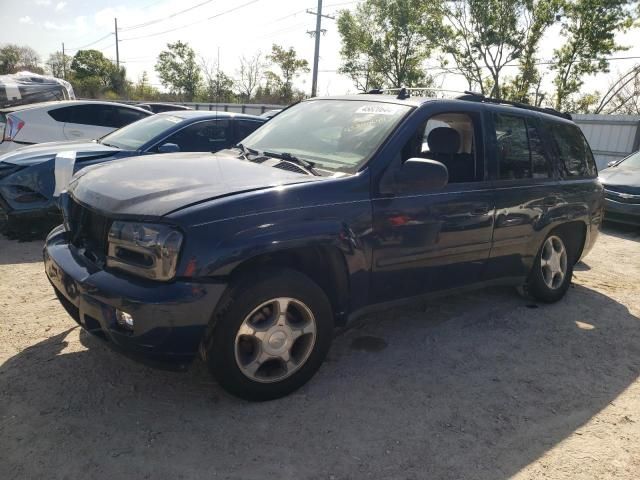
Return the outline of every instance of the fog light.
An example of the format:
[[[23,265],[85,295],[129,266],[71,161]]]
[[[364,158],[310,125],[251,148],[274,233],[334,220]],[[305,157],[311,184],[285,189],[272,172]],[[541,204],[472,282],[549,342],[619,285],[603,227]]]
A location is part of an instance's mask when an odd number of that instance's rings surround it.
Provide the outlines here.
[[[116,309],[116,321],[119,327],[128,330],[133,331],[134,327],[134,321],[133,317],[129,314],[123,311]]]

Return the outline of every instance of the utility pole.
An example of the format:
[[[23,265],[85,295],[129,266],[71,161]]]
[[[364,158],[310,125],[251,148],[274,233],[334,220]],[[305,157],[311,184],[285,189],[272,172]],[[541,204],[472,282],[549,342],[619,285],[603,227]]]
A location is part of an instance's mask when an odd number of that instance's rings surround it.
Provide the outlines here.
[[[63,79],[66,80],[66,63],[65,46],[63,41],[62,43],[62,59],[63,75]]]
[[[116,63],[118,71],[119,71],[119,50],[118,33],[117,18],[114,18],[115,28],[115,38],[116,58]]]
[[[317,13],[307,9],[307,13],[316,15],[316,27],[315,32],[306,32],[315,36],[315,47],[313,68],[312,81],[312,89],[311,96],[314,97],[317,95],[317,88],[318,66],[319,61],[320,39],[321,33],[327,32],[321,28],[321,21],[322,17],[334,20],[336,18],[331,16],[322,14],[322,0],[318,0]]]

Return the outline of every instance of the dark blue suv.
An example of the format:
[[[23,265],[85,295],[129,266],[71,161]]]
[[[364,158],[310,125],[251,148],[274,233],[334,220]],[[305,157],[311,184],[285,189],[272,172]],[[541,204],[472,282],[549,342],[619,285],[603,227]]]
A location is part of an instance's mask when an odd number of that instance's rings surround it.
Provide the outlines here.
[[[44,251],[46,272],[62,304],[83,328],[124,350],[156,359],[188,360],[200,353],[223,388],[241,397],[260,401],[284,396],[307,382],[320,366],[330,346],[334,328],[365,312],[409,298],[484,285],[514,285],[540,301],[553,302],[563,297],[570,284],[574,264],[592,248],[602,219],[603,192],[589,145],[569,116],[554,111],[502,104],[472,93],[451,101],[373,94],[308,100],[283,111],[235,147],[215,154],[181,153],[140,157],[87,168],[75,176],[63,198],[64,224],[50,232]]]

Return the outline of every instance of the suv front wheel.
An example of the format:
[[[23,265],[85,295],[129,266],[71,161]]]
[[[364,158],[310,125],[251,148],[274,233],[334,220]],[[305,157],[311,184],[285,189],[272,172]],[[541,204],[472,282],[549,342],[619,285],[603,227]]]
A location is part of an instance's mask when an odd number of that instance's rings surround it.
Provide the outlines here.
[[[320,367],[329,349],[333,333],[333,317],[330,302],[321,288],[307,276],[295,270],[281,269],[265,272],[257,276],[243,276],[229,292],[217,313],[213,330],[206,344],[206,358],[212,373],[224,389],[237,396],[248,400],[261,401],[282,397],[294,391],[306,383]]]
[[[558,232],[551,232],[546,238],[541,247],[535,260],[526,288],[527,292],[536,299],[548,303],[556,302],[564,296],[571,282],[573,271],[573,257],[562,235]]]

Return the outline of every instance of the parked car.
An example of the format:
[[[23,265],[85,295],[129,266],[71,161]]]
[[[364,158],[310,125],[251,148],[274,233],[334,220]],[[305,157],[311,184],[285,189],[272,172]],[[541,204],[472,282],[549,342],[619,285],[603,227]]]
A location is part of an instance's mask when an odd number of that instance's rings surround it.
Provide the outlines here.
[[[270,119],[279,114],[282,110],[283,109],[271,109],[273,110],[268,110],[261,114],[261,118],[262,117],[269,119]]]
[[[609,221],[634,225],[640,225],[640,151],[634,153],[619,161],[611,162],[608,167],[600,172],[600,179],[604,187],[605,195],[605,219]]]
[[[574,264],[592,248],[602,219],[603,194],[590,148],[578,127],[566,116],[551,110],[500,105],[480,95],[467,95],[455,100],[413,98],[400,94],[313,98],[283,111],[234,148],[212,156],[203,154],[144,156],[85,169],[76,176],[61,199],[65,222],[49,234],[44,251],[45,270],[62,304],[81,326],[114,346],[148,358],[187,361],[200,353],[221,385],[231,393],[252,400],[272,399],[288,394],[307,382],[321,365],[332,341],[333,329],[366,312],[418,296],[489,285],[514,285],[541,302],[555,302],[564,296],[571,281]]]
[[[151,103],[142,103],[135,105],[141,108],[150,111],[154,113],[162,113],[172,111],[187,110],[191,110],[191,108],[186,106],[176,104],[160,103],[155,102]]]
[[[3,133],[0,143],[0,153],[4,153],[24,146],[39,143],[70,140],[93,139],[101,137],[117,129],[152,115],[149,111],[137,107],[110,102],[69,100],[38,103],[0,109],[0,129]]]
[[[56,185],[65,178],[60,172],[67,164],[75,172],[88,166],[133,156],[171,152],[213,152],[232,146],[265,123],[266,119],[255,116],[219,112],[177,111],[150,116],[113,132],[99,140],[80,142],[57,142],[40,144],[19,149],[0,156],[0,208],[12,219],[28,216],[40,216],[48,212],[59,212],[53,195],[63,190],[67,185]],[[70,162],[60,162],[60,154],[72,157]],[[66,177],[70,178],[71,170]]]

